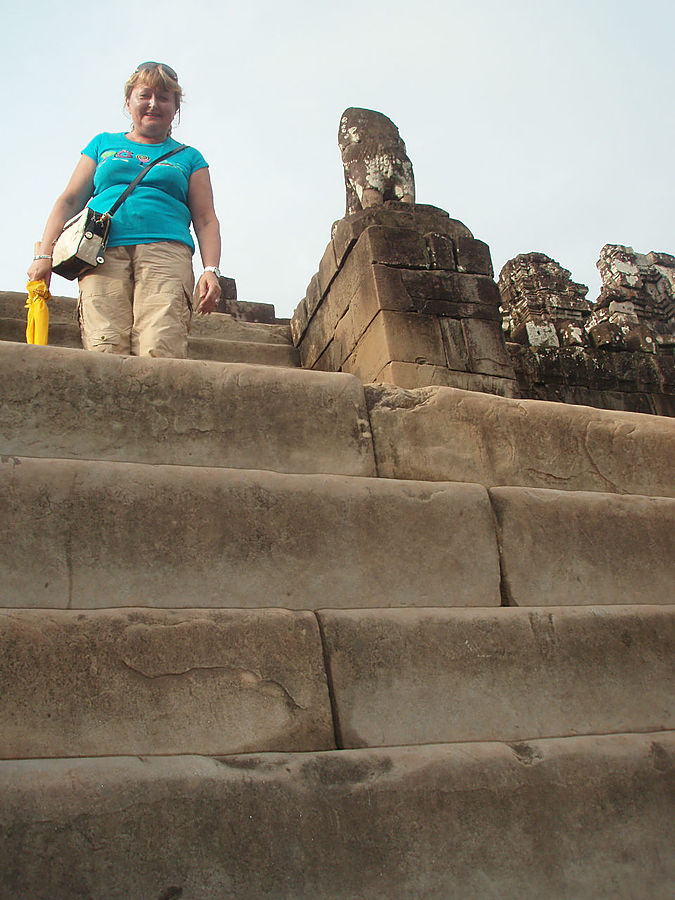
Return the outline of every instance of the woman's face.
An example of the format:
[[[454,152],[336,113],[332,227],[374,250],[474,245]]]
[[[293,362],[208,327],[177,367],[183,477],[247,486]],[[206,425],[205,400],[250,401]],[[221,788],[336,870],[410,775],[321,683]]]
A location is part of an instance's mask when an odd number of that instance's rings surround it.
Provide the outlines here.
[[[174,93],[163,89],[159,89],[143,84],[138,84],[133,89],[127,103],[127,107],[131,116],[134,134],[150,141],[163,141],[168,135],[171,124],[177,111]]]

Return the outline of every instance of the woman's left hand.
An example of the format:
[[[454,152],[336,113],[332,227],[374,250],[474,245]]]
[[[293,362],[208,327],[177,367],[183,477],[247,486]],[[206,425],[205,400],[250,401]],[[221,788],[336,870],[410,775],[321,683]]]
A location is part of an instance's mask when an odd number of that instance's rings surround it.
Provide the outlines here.
[[[215,311],[217,302],[221,295],[220,285],[218,279],[214,273],[210,272],[204,272],[199,279],[196,292],[199,299],[199,303],[197,309],[197,313],[202,314],[208,314]]]

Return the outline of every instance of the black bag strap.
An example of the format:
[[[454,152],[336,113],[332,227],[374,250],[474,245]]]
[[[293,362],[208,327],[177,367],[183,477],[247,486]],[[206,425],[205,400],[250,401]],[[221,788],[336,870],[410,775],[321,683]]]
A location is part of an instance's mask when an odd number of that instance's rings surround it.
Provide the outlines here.
[[[133,191],[140,182],[148,173],[152,167],[185,149],[188,145],[183,144],[169,151],[148,165],[144,167],[137,177],[132,181],[106,214],[107,216],[112,217],[123,203]]]

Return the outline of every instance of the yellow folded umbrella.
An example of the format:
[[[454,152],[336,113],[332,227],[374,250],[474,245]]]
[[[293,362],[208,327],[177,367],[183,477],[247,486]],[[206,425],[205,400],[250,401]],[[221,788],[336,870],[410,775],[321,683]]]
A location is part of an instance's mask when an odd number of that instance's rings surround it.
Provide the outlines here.
[[[46,301],[52,298],[44,280],[29,281],[27,285],[28,295],[25,306],[27,310],[26,342],[30,344],[47,345],[48,341],[48,333],[49,313]]]

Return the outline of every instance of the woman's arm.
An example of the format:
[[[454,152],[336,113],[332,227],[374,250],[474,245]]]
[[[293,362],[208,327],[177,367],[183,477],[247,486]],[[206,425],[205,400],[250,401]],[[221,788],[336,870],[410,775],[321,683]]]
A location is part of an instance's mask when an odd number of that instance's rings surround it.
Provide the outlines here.
[[[188,203],[204,266],[218,266],[220,261],[221,245],[220,229],[214,206],[212,187],[208,168],[204,167],[194,172],[190,178],[188,190]],[[215,310],[217,301],[221,295],[220,285],[215,274],[211,272],[204,272],[198,281],[196,290],[200,300],[197,310],[200,313],[209,313]]]
[[[44,255],[50,258],[35,260],[29,267],[27,273],[30,280],[44,280],[48,286],[51,278],[51,259],[53,244],[60,234],[66,221],[81,211],[93,194],[96,163],[88,156],[82,155],[64,191],[58,198],[48,218],[37,255]]]

